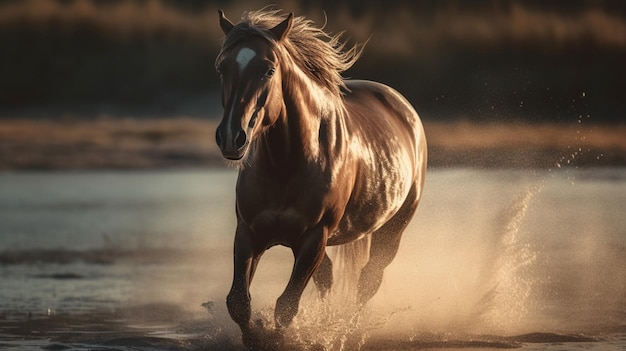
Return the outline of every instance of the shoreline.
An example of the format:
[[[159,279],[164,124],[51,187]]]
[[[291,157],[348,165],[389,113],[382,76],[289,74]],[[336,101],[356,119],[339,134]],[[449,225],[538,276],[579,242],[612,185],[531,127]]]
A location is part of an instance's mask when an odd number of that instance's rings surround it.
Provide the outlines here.
[[[43,119],[0,118],[0,171],[54,170],[125,170],[193,168],[227,168],[213,139],[214,131],[218,122],[214,120],[184,117],[150,119],[144,118],[114,118],[102,117],[94,119],[51,118]],[[552,169],[564,167],[626,167],[626,124],[606,125],[568,124],[546,123],[522,123],[518,122],[493,124],[459,120],[446,122],[423,122],[429,147],[429,167],[518,168],[535,168]]]

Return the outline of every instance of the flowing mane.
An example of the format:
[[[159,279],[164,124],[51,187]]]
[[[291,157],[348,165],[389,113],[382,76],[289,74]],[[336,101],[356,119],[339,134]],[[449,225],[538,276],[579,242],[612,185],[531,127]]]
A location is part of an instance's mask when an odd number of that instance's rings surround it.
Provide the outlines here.
[[[286,38],[281,44],[301,70],[313,80],[336,96],[340,96],[343,90],[347,90],[344,80],[341,74],[352,66],[359,59],[365,45],[355,45],[347,50],[346,43],[341,41],[343,32],[333,35],[328,34],[321,28],[316,27],[312,21],[302,17],[294,17],[293,25]],[[224,39],[221,52],[218,56],[216,62],[220,61],[223,52],[227,51],[243,40],[252,36],[260,36],[271,42],[275,42],[275,39],[268,30],[285,19],[285,15],[281,14],[281,10],[263,10],[246,12],[242,15],[242,19]]]

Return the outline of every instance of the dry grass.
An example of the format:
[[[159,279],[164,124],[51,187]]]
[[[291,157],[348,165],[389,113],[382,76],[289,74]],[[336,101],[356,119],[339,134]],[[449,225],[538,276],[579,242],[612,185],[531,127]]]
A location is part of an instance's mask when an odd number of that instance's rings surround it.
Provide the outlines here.
[[[611,48],[626,48],[626,22],[623,17],[594,8],[589,8],[581,12],[567,13],[540,10],[527,7],[519,3],[514,3],[509,7],[486,8],[481,11],[463,11],[453,7],[439,9],[433,13],[417,14],[405,9],[396,9],[385,15],[371,13],[359,19],[355,19],[344,13],[333,15],[359,39],[363,40],[374,34],[367,49],[383,54],[393,54],[415,59],[429,59],[443,51],[461,45],[468,47],[486,47],[525,45],[535,45],[551,48],[592,43],[598,47]]]
[[[69,30],[77,30],[86,25],[97,28],[101,34],[123,40],[130,37],[139,36],[161,32],[175,37],[179,35],[190,36],[206,36],[217,30],[216,16],[213,11],[209,19],[209,12],[193,13],[184,13],[165,6],[159,0],[150,0],[143,2],[128,1],[116,2],[106,5],[98,5],[90,0],[73,1],[68,4],[63,4],[56,1],[44,0],[25,0],[27,1],[12,2],[0,5],[0,26],[8,27],[15,26],[34,27],[32,28],[61,26]]]
[[[622,12],[611,12],[611,8],[622,8],[607,2],[590,2],[560,11],[549,4],[539,5],[535,2],[485,2],[480,8],[461,1],[433,2],[432,6],[418,7],[410,3],[367,10],[357,17],[340,1],[324,8],[302,1],[281,1],[278,5],[323,25],[325,10],[328,21],[327,30],[335,33],[345,29],[349,37],[361,42],[371,37],[364,56],[347,76],[377,80],[403,91],[410,101],[423,101],[422,109],[452,115],[487,106],[486,100],[510,103],[514,92],[526,100],[535,99],[538,107],[549,116],[558,102],[538,98],[531,90],[550,88],[555,101],[566,101],[575,91],[588,91],[594,99],[586,113],[616,118],[625,105],[619,93],[624,82],[623,58],[626,51],[626,20]],[[31,105],[66,104],[71,112],[74,105],[89,102],[100,103],[186,105],[186,96],[217,91],[218,80],[212,68],[222,34],[217,21],[218,3],[210,2],[196,11],[184,11],[182,4],[157,0],[133,1],[82,1],[26,0],[0,2],[0,40],[3,44],[0,60],[0,105],[23,107]],[[230,18],[236,22],[242,11],[261,8],[267,3],[261,0],[221,2]],[[431,98],[442,95],[459,97],[453,104],[443,104]],[[7,117],[16,110],[6,112],[0,107],[0,114]]]
[[[552,45],[590,41],[605,47],[626,47],[626,21],[621,17],[598,8],[590,7],[582,11],[567,13],[536,9],[514,2],[509,6],[487,6],[480,11],[465,11],[456,6],[439,6],[427,13],[417,13],[409,8],[399,7],[389,8],[382,14],[376,11],[370,11],[356,19],[346,8],[328,15],[330,30],[349,29],[350,34],[359,40],[364,40],[375,34],[369,46],[371,50],[387,53],[400,50],[413,55],[423,54],[425,45],[430,47],[446,43],[500,44],[504,43],[538,41]],[[122,38],[132,37],[161,32],[175,37],[179,35],[200,38],[220,38],[221,34],[216,21],[217,5],[209,5],[203,11],[187,12],[165,5],[159,0],[113,2],[109,4],[87,0],[73,1],[66,4],[49,0],[27,0],[0,4],[0,27],[23,26],[42,27],[59,25],[77,29],[86,24],[99,28],[102,34]],[[259,9],[267,5],[262,1],[235,1],[221,6],[235,22],[243,11]],[[322,25],[326,9],[311,7],[305,12],[295,1],[281,4],[284,9],[314,19]]]
[[[459,121],[461,122],[430,122],[425,126],[430,146],[453,150],[474,149],[488,150],[494,148],[532,148],[565,149],[576,148],[606,150],[615,148],[626,150],[626,125],[607,126],[597,125],[586,125],[582,123],[570,125],[551,123],[532,124],[527,123],[487,124]]]
[[[208,165],[216,161],[218,151],[213,140],[215,124],[191,118],[161,119],[115,119],[102,118],[94,120],[29,120],[20,119],[0,121],[0,169],[79,169],[102,168],[152,168]]]
[[[493,124],[473,123],[463,121],[450,123],[442,122],[430,122],[425,127],[431,152],[436,157],[430,164],[450,166],[455,165],[513,167],[560,167],[569,165],[578,166],[626,166],[626,125],[587,125],[582,120],[575,124],[537,123],[539,124],[521,123]]]
[[[214,142],[215,121],[204,120],[180,117],[168,119],[119,119],[101,118],[94,120],[67,120],[0,119],[0,170],[37,169],[92,169],[113,168],[120,169],[191,167],[222,166],[221,156]],[[425,125],[429,146],[429,162],[431,166],[516,167],[549,167],[573,165],[580,166],[626,166],[626,124],[608,126],[578,124],[574,125],[513,123],[509,124],[480,124],[460,121],[456,122],[430,122]]]

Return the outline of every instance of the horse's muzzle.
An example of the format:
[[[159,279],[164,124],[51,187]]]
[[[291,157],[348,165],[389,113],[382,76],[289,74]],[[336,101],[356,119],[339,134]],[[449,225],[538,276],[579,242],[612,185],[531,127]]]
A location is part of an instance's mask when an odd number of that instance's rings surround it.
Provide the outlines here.
[[[221,151],[224,158],[231,160],[240,160],[244,156],[248,146],[248,142],[247,137],[245,131],[241,130],[241,129],[236,132],[232,138],[228,138],[225,134],[223,129],[221,126],[216,129],[216,142]]]

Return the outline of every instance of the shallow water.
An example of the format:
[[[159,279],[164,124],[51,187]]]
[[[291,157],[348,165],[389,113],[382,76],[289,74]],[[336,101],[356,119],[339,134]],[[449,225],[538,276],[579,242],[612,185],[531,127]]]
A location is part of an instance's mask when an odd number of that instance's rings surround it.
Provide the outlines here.
[[[405,234],[397,258],[387,270],[381,290],[360,315],[338,303],[320,303],[313,288],[307,289],[295,325],[285,332],[285,349],[315,349],[320,346],[335,350],[394,350],[471,348],[484,349],[517,347],[526,350],[620,350],[626,348],[626,219],[622,214],[626,201],[626,169],[561,169],[557,171],[510,170],[432,169],[429,174],[422,203]],[[236,174],[230,170],[193,171],[0,173],[0,349],[136,350],[203,349],[242,349],[237,328],[229,319],[224,303],[232,275],[231,258],[234,223],[233,191]],[[289,250],[275,247],[264,256],[252,287],[254,318],[270,326],[274,301],[286,283],[292,262]]]

